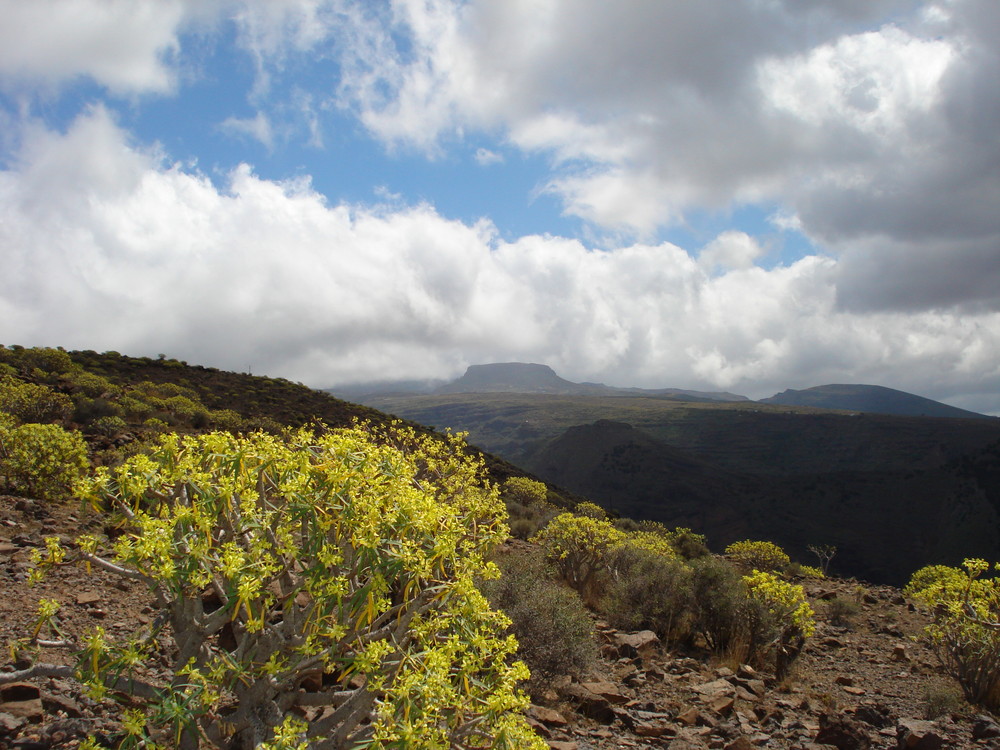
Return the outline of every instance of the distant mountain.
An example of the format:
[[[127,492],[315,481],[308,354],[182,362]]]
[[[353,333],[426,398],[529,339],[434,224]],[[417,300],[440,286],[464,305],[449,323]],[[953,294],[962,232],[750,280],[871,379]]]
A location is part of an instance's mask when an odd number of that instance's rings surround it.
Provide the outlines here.
[[[434,380],[415,380],[381,381],[343,385],[335,388],[327,389],[326,392],[338,398],[357,403],[366,403],[366,399],[377,396],[406,395],[422,395],[434,393],[440,387],[448,382],[439,378]]]
[[[769,398],[761,399],[760,403],[803,406],[905,416],[949,417],[960,418],[990,418],[985,415],[965,410],[912,394],[882,386],[855,384],[831,384],[800,390],[790,389]]]
[[[469,366],[462,377],[435,390],[439,394],[464,393],[493,393],[497,392],[549,394],[558,395],[584,395],[601,392],[604,386],[579,384],[568,381],[560,377],[547,365],[527,363],[512,362]]]
[[[668,398],[687,401],[750,401],[744,396],[722,392],[705,392],[673,388],[651,389],[614,387],[599,383],[575,383],[564,379],[555,373],[549,365],[513,362],[469,366],[463,377],[435,389],[435,394],[480,393],[508,393],[589,396],[629,396],[636,395]]]

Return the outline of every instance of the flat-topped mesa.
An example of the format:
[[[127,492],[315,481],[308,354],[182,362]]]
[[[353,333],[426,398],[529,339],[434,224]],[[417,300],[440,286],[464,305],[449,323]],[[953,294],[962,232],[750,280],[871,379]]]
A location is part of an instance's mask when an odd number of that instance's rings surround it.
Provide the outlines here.
[[[547,365],[531,363],[510,362],[468,366],[465,374],[456,380],[437,389],[437,393],[477,393],[500,392],[554,394],[581,394],[593,391],[595,387],[570,382],[560,377]]]

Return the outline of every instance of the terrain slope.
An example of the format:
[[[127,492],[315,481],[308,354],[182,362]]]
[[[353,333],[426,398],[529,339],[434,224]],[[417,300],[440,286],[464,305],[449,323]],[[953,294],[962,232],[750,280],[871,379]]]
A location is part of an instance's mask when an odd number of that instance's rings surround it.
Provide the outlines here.
[[[371,397],[365,403],[418,422],[468,432],[471,443],[530,471],[546,481],[589,498],[622,515],[689,526],[719,545],[745,538],[770,539],[806,560],[809,545],[835,544],[840,550],[838,572],[873,581],[900,585],[915,568],[932,563],[956,564],[970,554],[995,559],[1000,551],[1000,419],[889,415],[770,403],[683,398],[640,392],[623,394],[516,392],[517,383],[507,381],[508,390]]]

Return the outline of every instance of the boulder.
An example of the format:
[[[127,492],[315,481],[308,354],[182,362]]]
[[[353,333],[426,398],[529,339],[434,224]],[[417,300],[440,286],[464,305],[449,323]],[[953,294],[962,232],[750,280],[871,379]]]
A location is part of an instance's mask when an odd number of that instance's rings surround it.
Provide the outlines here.
[[[613,707],[607,699],[579,684],[572,684],[564,692],[565,696],[575,703],[579,712],[585,716],[603,724],[610,724],[615,721],[616,715]]]
[[[629,697],[622,693],[620,688],[613,683],[604,681],[581,682],[581,687],[606,700],[610,703],[621,705],[629,702]]]
[[[0,687],[0,711],[13,716],[33,720],[37,720],[43,717],[44,711],[39,688],[29,683],[10,683]]]
[[[985,714],[977,714],[974,719],[972,731],[972,737],[975,739],[988,739],[1000,737],[1000,727],[993,718]]]
[[[709,696],[730,695],[734,694],[735,690],[734,685],[726,679],[716,679],[718,680],[691,687],[694,691],[702,695]]]
[[[555,726],[565,726],[569,723],[564,716],[556,710],[545,707],[535,705],[531,705],[527,711],[527,715],[546,725]]]
[[[611,636],[613,644],[616,648],[620,657],[625,658],[640,658],[644,660],[649,659],[656,655],[660,645],[660,639],[654,632],[647,630],[631,633],[615,633]]]
[[[832,746],[842,750],[870,750],[872,744],[871,739],[860,723],[844,715],[832,715],[823,713],[819,716],[820,728],[814,740],[815,744]]]
[[[897,747],[901,750],[938,750],[944,746],[944,740],[934,723],[930,721],[910,719],[902,719],[897,722]]]

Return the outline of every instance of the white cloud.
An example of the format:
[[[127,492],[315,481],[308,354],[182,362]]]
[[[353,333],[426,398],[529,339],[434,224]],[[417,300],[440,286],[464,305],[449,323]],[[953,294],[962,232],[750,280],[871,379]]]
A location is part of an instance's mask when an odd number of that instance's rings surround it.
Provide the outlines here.
[[[486,148],[481,147],[476,150],[474,157],[477,163],[482,166],[488,166],[501,163],[503,162],[503,156],[496,152]]]
[[[698,257],[698,262],[706,272],[710,273],[716,269],[728,270],[747,269],[753,267],[756,260],[764,254],[764,250],[755,239],[744,232],[735,230],[730,230],[721,234],[701,250]]]
[[[864,255],[869,278],[895,278],[901,287],[920,288],[926,270],[950,263],[955,278],[963,266],[1000,274],[1000,260],[984,261],[1000,232],[997,124],[1000,114],[1000,51],[1000,6],[993,0],[885,0],[878,2],[657,3],[544,0],[533,2],[397,0],[391,16],[379,17],[357,9],[339,36],[349,41],[339,103],[354,110],[371,132],[393,147],[404,145],[433,153],[469,129],[502,133],[508,144],[552,157],[554,173],[541,188],[563,201],[564,211],[601,227],[651,238],[659,228],[680,224],[691,211],[720,211],[753,204],[777,205],[782,219],[852,267]],[[865,307],[920,309],[919,294],[880,295],[872,283],[843,290],[841,299]],[[930,303],[999,305],[969,273]]]
[[[199,13],[196,0],[162,0],[158,2],[135,2],[129,0],[0,0],[0,76],[0,80],[8,86],[41,83],[54,86],[85,76],[118,93],[167,92],[174,86],[176,76],[172,63],[179,48],[178,34],[187,17]]]
[[[258,111],[254,118],[242,118],[230,117],[223,121],[219,126],[222,131],[232,135],[249,137],[259,142],[268,149],[273,149],[274,143],[274,134],[270,119],[265,113]]]
[[[322,386],[355,380],[458,375],[470,363],[517,360],[547,362],[568,378],[634,385],[732,389],[760,397],[786,388],[849,380],[881,383],[927,395],[963,399],[966,406],[1000,409],[983,394],[1000,392],[1000,314],[986,310],[900,313],[841,309],[837,300],[842,261],[811,256],[769,271],[751,264],[761,250],[752,237],[727,232],[708,245],[698,262],[673,244],[629,244],[600,252],[571,239],[533,235],[505,242],[489,222],[470,225],[445,219],[430,206],[331,205],[304,180],[277,182],[261,179],[247,165],[234,170],[221,190],[200,173],[167,164],[158,152],[135,147],[102,108],[81,117],[63,134],[37,129],[25,134],[17,165],[0,173],[0,338],[5,342],[154,354],[164,351],[197,363],[284,376]]]

